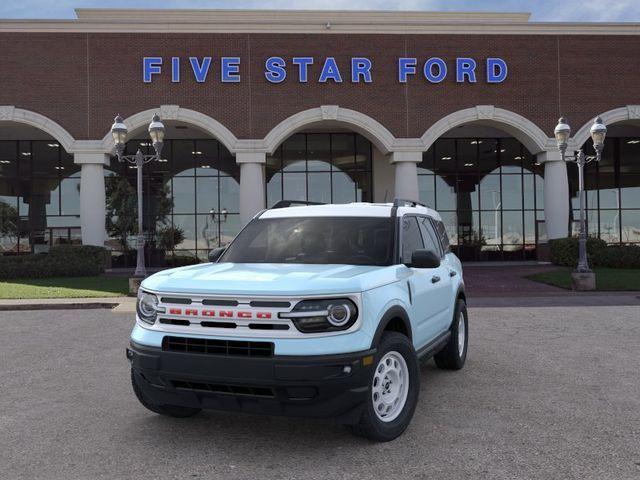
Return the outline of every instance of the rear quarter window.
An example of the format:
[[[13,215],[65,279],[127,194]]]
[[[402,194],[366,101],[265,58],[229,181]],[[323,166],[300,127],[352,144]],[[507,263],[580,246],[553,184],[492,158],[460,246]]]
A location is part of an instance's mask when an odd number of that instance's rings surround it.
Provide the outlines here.
[[[446,234],[446,229],[443,222],[438,220],[434,220],[434,221],[436,227],[436,231],[440,239],[445,254],[451,252],[450,244],[447,233]]]
[[[425,217],[419,217],[419,223],[422,234],[423,240],[425,245],[425,249],[431,250],[441,257],[444,255],[443,248],[442,250],[441,244],[435,231],[432,223],[429,218]]]

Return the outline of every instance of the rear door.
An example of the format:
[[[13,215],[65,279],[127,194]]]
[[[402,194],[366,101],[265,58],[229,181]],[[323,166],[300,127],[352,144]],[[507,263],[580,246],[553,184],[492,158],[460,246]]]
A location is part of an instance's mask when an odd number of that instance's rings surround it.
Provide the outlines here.
[[[435,252],[441,257],[441,264],[437,271],[439,291],[439,295],[437,299],[438,305],[438,311],[434,320],[437,327],[438,332],[443,332],[447,330],[451,323],[453,312],[453,285],[451,273],[451,267],[442,243],[439,238],[434,226],[432,219],[425,217],[419,217],[419,224],[426,248]]]
[[[445,296],[443,285],[441,268],[432,269],[405,267],[409,269],[410,273],[407,279],[407,287],[409,291],[411,315],[415,346],[419,349],[434,338],[439,332],[438,321],[442,316],[442,306],[446,303],[440,297]],[[404,215],[401,220],[401,260],[403,264],[409,264],[414,250],[426,248],[418,221],[418,217],[414,215]]]

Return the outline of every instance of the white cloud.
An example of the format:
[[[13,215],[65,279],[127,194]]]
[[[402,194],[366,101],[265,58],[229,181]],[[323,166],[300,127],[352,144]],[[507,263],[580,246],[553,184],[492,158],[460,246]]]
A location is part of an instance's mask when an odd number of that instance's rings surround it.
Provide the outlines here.
[[[545,21],[564,21],[568,22],[575,21],[604,22],[619,22],[640,21],[640,2],[637,0],[610,0],[606,1],[596,0],[569,0],[558,2],[548,1],[540,2],[534,16],[536,20]]]

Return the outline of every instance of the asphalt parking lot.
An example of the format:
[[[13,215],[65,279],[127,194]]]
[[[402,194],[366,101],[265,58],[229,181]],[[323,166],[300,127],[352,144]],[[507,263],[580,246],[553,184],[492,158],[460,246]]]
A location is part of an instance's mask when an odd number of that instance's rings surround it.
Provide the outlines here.
[[[162,418],[143,409],[132,394],[124,351],[132,322],[130,314],[118,314],[108,310],[12,312],[0,312],[0,479],[188,478],[267,479],[425,478],[640,479],[640,306],[610,307],[472,308],[469,361],[462,372],[439,372],[430,361],[423,365],[421,398],[412,424],[403,437],[387,444],[374,444],[352,436],[340,426],[324,421],[237,415],[208,412],[187,420]]]

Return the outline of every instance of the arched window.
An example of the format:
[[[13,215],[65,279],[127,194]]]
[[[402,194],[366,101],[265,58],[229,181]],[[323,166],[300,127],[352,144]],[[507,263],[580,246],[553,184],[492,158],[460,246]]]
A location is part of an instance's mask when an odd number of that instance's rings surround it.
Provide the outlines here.
[[[238,232],[241,226],[239,216],[239,168],[230,152],[217,139],[175,139],[165,140],[161,161],[153,161],[143,166],[143,207],[145,231],[149,233],[149,264],[184,263],[206,260],[210,249],[229,243]],[[135,196],[136,167],[127,163],[121,163],[114,157],[111,161],[112,173],[107,173],[106,183],[108,216],[112,216],[112,221],[106,223],[109,236],[108,244],[116,251],[134,250],[135,246],[134,238],[136,214],[136,200],[127,203],[121,189],[126,189]],[[126,154],[134,154],[139,147],[146,154],[152,153],[153,148],[148,139],[127,141]],[[117,222],[119,210],[131,217],[125,222]],[[121,262],[131,264],[132,260],[123,258]]]
[[[454,249],[463,260],[493,260],[534,258],[537,242],[537,222],[543,220],[542,167],[535,163],[535,156],[531,155],[522,144],[513,138],[468,137],[464,138],[439,138],[423,156],[423,160],[418,167],[420,199],[428,205],[438,210],[442,217]]]
[[[266,182],[267,208],[281,200],[300,200],[327,203],[346,203],[358,201],[372,201],[372,144],[358,133],[299,133],[290,137],[271,155],[267,157],[266,170]]]
[[[587,228],[590,235],[598,237],[610,244],[640,244],[640,136],[631,136],[633,128],[626,127],[620,132],[627,136],[607,135],[601,161],[598,163],[592,162],[585,167],[585,183]],[[569,187],[571,204],[570,217],[573,235],[577,235],[579,230],[579,217],[578,174],[576,165],[568,164]],[[584,150],[587,155],[593,155],[592,142],[588,141],[584,146]],[[622,129],[614,125],[609,128],[613,134]]]
[[[79,209],[80,167],[73,162],[73,156],[67,153],[55,139],[42,139],[34,140],[0,140],[0,254],[15,254],[47,251],[51,246],[63,244],[81,244]],[[29,129],[33,131],[33,138],[47,138],[39,130]]]

